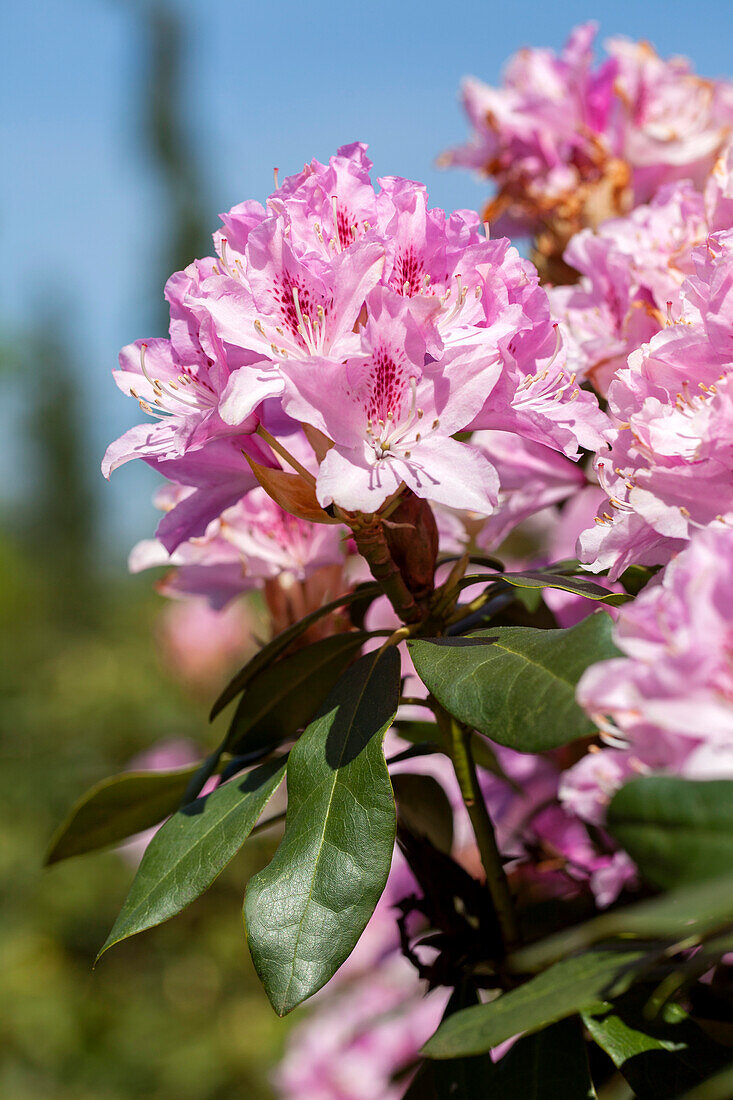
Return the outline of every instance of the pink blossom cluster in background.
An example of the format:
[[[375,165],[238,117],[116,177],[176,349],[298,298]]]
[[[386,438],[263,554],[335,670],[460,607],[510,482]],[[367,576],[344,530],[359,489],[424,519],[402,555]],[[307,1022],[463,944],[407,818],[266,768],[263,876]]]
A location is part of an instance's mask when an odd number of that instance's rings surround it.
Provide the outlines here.
[[[547,49],[522,49],[508,64],[501,88],[490,87],[473,77],[464,81],[462,101],[472,130],[468,143],[445,154],[444,162],[477,170],[496,182],[496,194],[487,206],[485,215],[502,233],[534,236],[540,255],[555,260],[571,237],[585,226],[594,226],[653,198],[663,184],[686,179],[701,187],[728,137],[733,116],[733,84],[698,77],[684,58],[661,59],[649,44],[614,37],[605,43],[607,57],[598,65],[594,60],[595,24],[589,23],[575,29],[559,54]]]
[[[677,312],[672,307],[667,325],[631,353],[626,366],[619,370],[608,388],[608,407],[613,426],[608,447],[600,450],[595,461],[598,480],[609,498],[593,529],[580,538],[580,557],[594,571],[608,568],[612,578],[633,562],[652,565],[665,564],[702,526],[728,526],[733,508],[733,451],[731,447],[731,281],[733,273],[730,230],[712,233],[690,253],[694,271],[682,284]]]

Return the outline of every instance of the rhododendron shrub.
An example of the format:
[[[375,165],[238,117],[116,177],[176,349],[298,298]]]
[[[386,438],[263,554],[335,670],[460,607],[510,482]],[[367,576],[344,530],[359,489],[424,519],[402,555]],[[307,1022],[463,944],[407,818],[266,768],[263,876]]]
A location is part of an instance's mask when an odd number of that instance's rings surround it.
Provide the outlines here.
[[[155,585],[181,612],[168,618],[166,649],[195,692],[241,648],[242,666],[214,702],[208,755],[183,767],[129,772],[95,786],[73,809],[52,843],[52,861],[142,835],[138,872],[102,952],[171,918],[201,894],[255,831],[269,830],[272,858],[245,886],[245,940],[270,1003],[281,1016],[315,998],[293,1033],[273,1084],[285,1100],[503,1096],[729,1096],[730,932],[733,928],[733,391],[731,86],[698,78],[682,60],[662,61],[649,46],[613,40],[600,67],[592,64],[592,28],[578,28],[560,55],[529,49],[514,59],[502,90],[467,86],[474,141],[451,158],[488,172],[499,188],[487,215],[495,230],[533,236],[542,272],[471,212],[432,209],[422,184],[390,176],[373,185],[365,146],[355,143],[285,179],[263,205],[247,200],[222,216],[212,253],[169,279],[170,334],[125,347],[114,379],[146,417],[107,450],[104,474],[137,456],[167,478],[154,501],[163,514],[155,535],[132,548],[131,570],[163,569]],[[715,1074],[714,1092],[690,1091]]]

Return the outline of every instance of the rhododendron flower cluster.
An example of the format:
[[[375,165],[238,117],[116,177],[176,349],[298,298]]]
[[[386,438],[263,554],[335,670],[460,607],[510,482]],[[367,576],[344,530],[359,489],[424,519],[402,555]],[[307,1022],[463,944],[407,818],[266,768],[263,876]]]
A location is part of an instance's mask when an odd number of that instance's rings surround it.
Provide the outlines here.
[[[274,1082],[284,1100],[379,1100],[383,1097],[534,1095],[539,1064],[557,1095],[621,1095],[623,1087],[646,1100],[657,1066],[687,1094],[708,1071],[693,1032],[701,1004],[709,1045],[732,1010],[723,941],[733,922],[733,884],[727,871],[733,799],[733,293],[733,84],[699,78],[682,59],[662,60],[649,45],[613,38],[600,65],[593,64],[594,27],[577,27],[560,54],[530,48],[512,59],[502,89],[466,84],[472,140],[447,158],[492,176],[498,188],[484,215],[431,208],[423,185],[393,176],[372,183],[365,145],[355,143],[285,179],[263,204],[246,200],[222,216],[212,252],[169,279],[170,333],[123,348],[115,380],[147,418],[109,447],[104,473],[137,456],[164,475],[157,532],[130,552],[131,571],[165,568],[156,588],[187,611],[169,622],[166,644],[191,689],[241,646],[243,664],[213,706],[212,719],[237,701],[198,769],[107,781],[81,799],[53,843],[51,861],[122,838],[133,822],[148,843],[127,900],[102,950],[171,917],[206,889],[255,828],[269,830],[272,859],[247,883],[243,917],[253,962],[274,1010],[282,1016],[314,996],[312,1013],[294,1029]],[[532,237],[537,268],[498,230]],[[110,828],[85,834],[113,806]],[[591,1040],[611,1057],[587,1059]],[[128,808],[138,783],[146,799]]]
[[[649,201],[663,184],[686,179],[700,186],[705,181],[729,133],[733,116],[733,84],[699,78],[683,58],[661,59],[650,45],[613,37],[605,43],[608,58],[594,66],[595,24],[589,23],[575,29],[559,55],[547,49],[523,49],[509,62],[502,87],[494,89],[473,78],[463,84],[463,103],[473,130],[468,144],[445,154],[445,162],[478,170],[496,181],[497,192],[484,213],[502,232],[535,235],[540,254],[556,261],[575,232]]]
[[[608,494],[608,502],[596,521],[595,528],[580,537],[581,556],[593,571],[608,568],[613,578],[631,563],[664,564],[700,527],[726,525],[732,512],[730,426],[731,357],[729,348],[728,287],[733,272],[732,235],[726,231],[709,236],[705,243],[691,252],[696,271],[682,284],[679,316],[629,356],[628,366],[619,371],[609,387],[608,406],[615,427],[607,449],[600,451],[595,464],[600,484]]]
[[[284,443],[305,424],[325,437],[316,475],[317,502],[359,512],[375,512],[403,483],[419,497],[488,515],[497,503],[500,482],[488,455],[451,437],[469,428],[506,429],[573,457],[600,442],[604,421],[595,402],[564,368],[564,350],[535,271],[505,240],[487,240],[476,216],[464,211],[450,216],[428,207],[425,188],[410,181],[387,177],[375,194],[363,145],[345,146],[326,166],[315,161],[269,196],[267,209],[245,202],[223,217],[225,229],[214,236],[218,254],[171,278],[166,293],[171,306],[171,339],[140,341],[123,350],[117,380],[158,423],[131,430],[108,449],[105,472],[137,455],[180,484],[197,488],[162,523],[158,536],[171,553],[184,539],[204,535],[208,523],[256,484],[240,450],[262,465],[277,464],[259,437],[248,439],[259,426]]]

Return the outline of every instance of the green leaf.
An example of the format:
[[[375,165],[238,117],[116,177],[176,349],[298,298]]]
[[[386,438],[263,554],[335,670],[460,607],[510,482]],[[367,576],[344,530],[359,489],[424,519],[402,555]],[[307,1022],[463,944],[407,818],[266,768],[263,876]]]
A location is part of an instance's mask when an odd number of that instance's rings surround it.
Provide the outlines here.
[[[586,577],[563,576],[537,571],[531,572],[503,573],[497,579],[517,587],[531,589],[539,589],[547,587],[565,591],[597,601],[601,601],[612,605],[627,602],[628,597],[621,593],[612,592]]]
[[[673,943],[680,941],[692,942],[733,926],[733,874],[678,888],[660,897],[615,909],[518,951],[511,958],[512,965],[520,972],[540,970],[569,954],[614,937],[624,937],[624,941],[657,939]]]
[[[274,1009],[282,1016],[323,986],[353,950],[384,888],[389,871],[395,834],[395,805],[381,741],[397,710],[400,682],[400,657],[392,646],[380,655],[369,653],[354,664],[329,695],[319,716],[308,726],[292,750],[288,766],[288,807],[284,837],[271,863],[249,881],[245,899],[245,924],[253,960]]]
[[[578,956],[562,960],[541,974],[490,1002],[463,1010],[442,1023],[422,1052],[429,1057],[440,1058],[463,1057],[485,1053],[504,1041],[521,1033],[537,1031],[611,996],[620,987],[626,987],[648,958],[647,952],[641,949],[600,947]]]
[[[184,768],[162,772],[129,772],[103,780],[94,786],[77,801],[52,838],[46,860],[47,864],[110,846],[158,824],[177,809],[189,783],[199,764]]]
[[[247,685],[258,672],[273,662],[298,638],[316,622],[336,610],[364,600],[371,590],[375,596],[381,594],[381,587],[375,583],[370,586],[361,584],[357,589],[338,598],[315,610],[279,634],[264,646],[232,679],[213,705],[210,716],[212,721]]]
[[[423,1060],[402,1100],[472,1100],[485,1097],[489,1075],[494,1073],[495,1067],[489,1054],[472,1058],[455,1059],[448,1061]],[[442,1019],[446,1019],[462,1009],[477,1003],[477,996],[474,988],[462,986],[454,989]]]
[[[684,1095],[680,1100],[729,1100],[733,1094],[733,1063],[725,1070],[711,1078]]]
[[[443,736],[435,721],[428,721],[408,719],[395,721],[394,726],[400,738],[413,744],[431,742],[439,746],[443,745]]]
[[[643,986],[634,988],[616,1002],[582,1013],[584,1023],[596,1043],[606,1052],[637,1094],[647,1100],[671,1100],[700,1082],[725,1064],[730,1057],[729,1052],[711,1040],[693,1023],[682,1009],[675,1005],[667,1006],[666,1017],[644,1018],[644,1007],[653,991],[652,987]]]
[[[626,592],[633,597],[637,595],[644,588],[659,569],[659,567],[649,567],[634,564],[630,566],[623,572],[619,578],[621,584]]]
[[[611,639],[612,619],[603,612],[590,616],[570,629],[542,630],[529,627],[499,627],[483,630],[466,637],[412,640],[408,645],[416,670],[429,690],[452,715],[500,744],[525,752],[540,752],[594,733],[595,725],[575,701],[575,687],[582,673],[593,663],[618,655]]]
[[[399,823],[404,825],[413,835],[428,839],[435,848],[447,854],[451,852],[453,836],[453,811],[449,800],[441,785],[430,775],[411,773],[400,773],[392,776],[392,783],[397,806]]]
[[[656,887],[667,888],[687,882],[695,882],[723,873],[733,865],[733,780],[693,781],[671,776],[650,776],[631,780],[616,793],[609,807],[607,821],[609,830],[638,865],[644,878]]]
[[[274,760],[235,778],[175,813],[155,835],[146,850],[122,909],[97,958],[113,945],[133,935],[162,923],[182,910],[207,889],[241,847],[283,778],[285,766],[282,760]]]
[[[512,1100],[596,1100],[596,1093],[591,1079],[585,1041],[578,1017],[561,1021],[520,1040],[495,1064],[488,1055],[424,1062],[404,1100]]]
[[[480,1095],[483,1100],[506,1100],[513,1098],[527,1100],[596,1100],[596,1094],[590,1074],[586,1045],[580,1020],[576,1017],[563,1020],[518,1041],[496,1064]]]
[[[369,636],[363,632],[349,632],[326,637],[279,659],[251,678],[237,707],[225,742],[225,750],[236,755],[275,746],[292,737],[310,721],[320,708],[332,687],[346,669]]]

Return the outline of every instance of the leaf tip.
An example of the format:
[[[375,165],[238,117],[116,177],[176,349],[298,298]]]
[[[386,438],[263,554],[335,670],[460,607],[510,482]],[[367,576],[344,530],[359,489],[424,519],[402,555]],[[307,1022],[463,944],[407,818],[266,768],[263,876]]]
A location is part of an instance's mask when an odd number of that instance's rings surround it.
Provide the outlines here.
[[[63,857],[58,855],[58,845],[53,839],[42,859],[41,864],[42,868],[46,868],[61,860]]]

